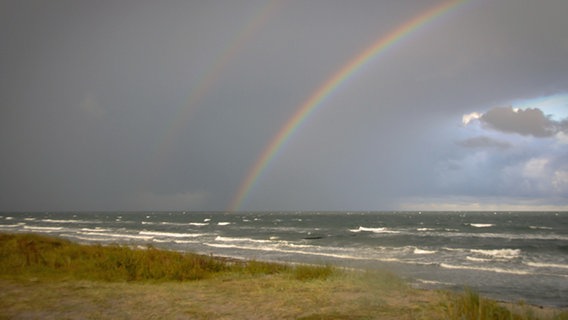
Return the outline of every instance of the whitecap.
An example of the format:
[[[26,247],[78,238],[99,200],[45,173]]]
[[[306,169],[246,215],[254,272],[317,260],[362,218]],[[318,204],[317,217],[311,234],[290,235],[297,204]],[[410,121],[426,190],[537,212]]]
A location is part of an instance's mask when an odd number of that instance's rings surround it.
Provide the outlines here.
[[[179,238],[198,237],[202,236],[205,234],[193,233],[175,233],[167,232],[147,231],[140,231],[139,234],[142,235],[153,236],[166,237]]]
[[[242,238],[228,237],[218,236],[214,239],[217,241],[226,242],[244,242],[263,243],[270,243],[274,241],[257,239],[247,238]]]
[[[349,229],[350,232],[356,232],[354,233],[363,232],[382,233],[401,233],[398,231],[394,231],[390,230],[385,227],[375,228],[371,228],[359,226],[359,228],[357,229]]]
[[[231,224],[230,222],[218,222],[217,225],[221,226],[225,226]]]
[[[464,266],[463,265],[457,266],[459,265],[453,265],[445,263],[441,263],[440,266],[443,268],[450,269],[467,270],[486,271],[488,272],[503,273],[521,275],[528,275],[532,273],[523,270],[513,269],[494,268],[486,267]]]
[[[471,223],[470,226],[478,228],[484,228],[493,227],[494,225],[495,224],[491,224],[475,223]]]
[[[466,260],[477,262],[491,262],[492,260],[490,259],[480,258],[468,256],[466,256]]]
[[[203,222],[205,223],[196,222],[193,222],[189,223],[189,225],[198,226],[206,226],[210,223],[207,223]]]
[[[558,264],[548,263],[530,262],[526,262],[526,265],[534,267],[543,268],[551,268],[568,269],[568,264]]]
[[[18,224],[2,225],[0,225],[0,228],[15,228],[20,227],[26,225],[23,223],[18,223]]]
[[[115,234],[99,232],[80,232],[80,234],[89,235],[101,236],[106,237],[120,238],[135,239],[144,240],[149,241],[147,240],[151,240],[154,238],[151,236],[140,235],[120,234]]]
[[[543,230],[550,230],[554,229],[552,227],[538,226],[529,226],[530,229]]]
[[[414,248],[414,254],[422,254],[420,255],[427,254],[433,254],[437,252],[432,250],[427,250],[416,248]]]
[[[501,249],[489,250],[475,249],[471,249],[470,252],[472,253],[476,253],[484,256],[488,256],[496,258],[505,259],[513,259],[519,257],[521,253],[521,249]]]
[[[42,231],[47,231],[45,232],[54,231],[59,231],[63,229],[62,227],[49,227],[31,226],[24,226],[24,229]]]

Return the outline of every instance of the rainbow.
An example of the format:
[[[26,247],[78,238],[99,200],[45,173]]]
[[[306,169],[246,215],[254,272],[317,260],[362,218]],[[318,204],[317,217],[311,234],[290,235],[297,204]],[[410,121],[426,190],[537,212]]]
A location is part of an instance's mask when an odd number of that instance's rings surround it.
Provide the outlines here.
[[[277,153],[302,123],[322,105],[324,101],[332,95],[341,85],[354,76],[362,67],[411,34],[426,24],[468,0],[454,0],[445,2],[422,13],[403,24],[385,36],[381,37],[363,51],[350,60],[327,80],[302,103],[270,142],[257,159],[240,185],[236,194],[228,207],[228,211],[238,211],[262,173]]]
[[[217,57],[212,65],[197,84],[190,92],[185,102],[176,114],[171,125],[169,125],[161,140],[157,145],[155,156],[161,158],[155,161],[157,167],[159,168],[164,159],[168,156],[173,145],[180,130],[184,127],[191,117],[193,112],[198,108],[199,103],[202,99],[211,89],[218,80],[222,73],[233,59],[242,49],[255,33],[262,28],[273,14],[278,11],[282,4],[282,0],[273,0],[260,7],[237,33],[230,43],[226,47]]]

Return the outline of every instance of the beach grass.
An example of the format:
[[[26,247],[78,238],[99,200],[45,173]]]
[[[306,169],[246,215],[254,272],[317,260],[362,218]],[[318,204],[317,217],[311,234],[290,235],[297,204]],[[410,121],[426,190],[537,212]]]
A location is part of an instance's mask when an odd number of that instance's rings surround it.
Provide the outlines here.
[[[63,319],[331,319],[568,319],[568,313],[555,309],[541,309],[522,304],[505,304],[484,298],[470,289],[460,293],[414,289],[394,274],[383,270],[356,271],[342,269],[328,265],[301,265],[283,264],[260,261],[247,261],[162,250],[150,246],[139,249],[116,245],[80,245],[63,239],[27,234],[0,234],[0,318]]]

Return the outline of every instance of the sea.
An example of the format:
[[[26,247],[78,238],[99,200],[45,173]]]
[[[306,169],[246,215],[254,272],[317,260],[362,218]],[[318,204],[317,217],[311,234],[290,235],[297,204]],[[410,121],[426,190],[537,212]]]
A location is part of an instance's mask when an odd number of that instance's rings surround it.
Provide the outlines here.
[[[268,212],[58,212],[0,213],[0,232],[45,234],[64,238],[81,243],[116,244],[144,247],[151,245],[158,248],[246,259],[292,263],[331,264],[341,267],[368,270],[374,268],[392,270],[417,288],[460,290],[470,288],[485,296],[499,300],[568,308],[568,212]]]

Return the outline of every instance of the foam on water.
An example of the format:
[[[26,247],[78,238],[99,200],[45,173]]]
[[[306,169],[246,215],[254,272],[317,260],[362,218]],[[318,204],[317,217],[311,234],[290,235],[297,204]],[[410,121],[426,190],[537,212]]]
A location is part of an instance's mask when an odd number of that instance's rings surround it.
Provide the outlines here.
[[[477,228],[487,228],[495,226],[494,224],[480,223],[471,223],[470,226]]]
[[[525,264],[532,267],[543,268],[549,268],[564,269],[568,269],[568,264],[562,264],[548,263],[530,262],[526,262]]]
[[[479,254],[483,256],[487,256],[498,259],[513,259],[518,258],[521,254],[521,250],[517,249],[505,249],[489,250],[475,249],[471,249],[470,252],[473,253]]]
[[[515,269],[507,269],[496,267],[483,267],[479,266],[457,265],[453,265],[445,263],[441,263],[440,265],[442,268],[451,269],[472,270],[479,271],[483,271],[499,273],[503,273],[519,275],[528,275],[532,274],[531,272],[523,270]]]
[[[167,232],[147,231],[140,231],[139,233],[140,235],[149,236],[167,237],[178,238],[191,238],[200,237],[204,235],[205,234],[197,233],[175,233]]]
[[[46,232],[55,231],[59,231],[63,230],[63,227],[48,227],[34,226],[30,226],[26,225],[25,224],[24,229],[35,231]]]
[[[414,254],[422,255],[429,254],[434,254],[438,251],[432,250],[427,250],[416,248],[414,248]]]
[[[400,233],[400,231],[395,231],[387,229],[386,227],[372,228],[360,226],[359,227],[358,229],[351,229],[348,231],[357,233],[359,232],[363,232],[382,233]]]

